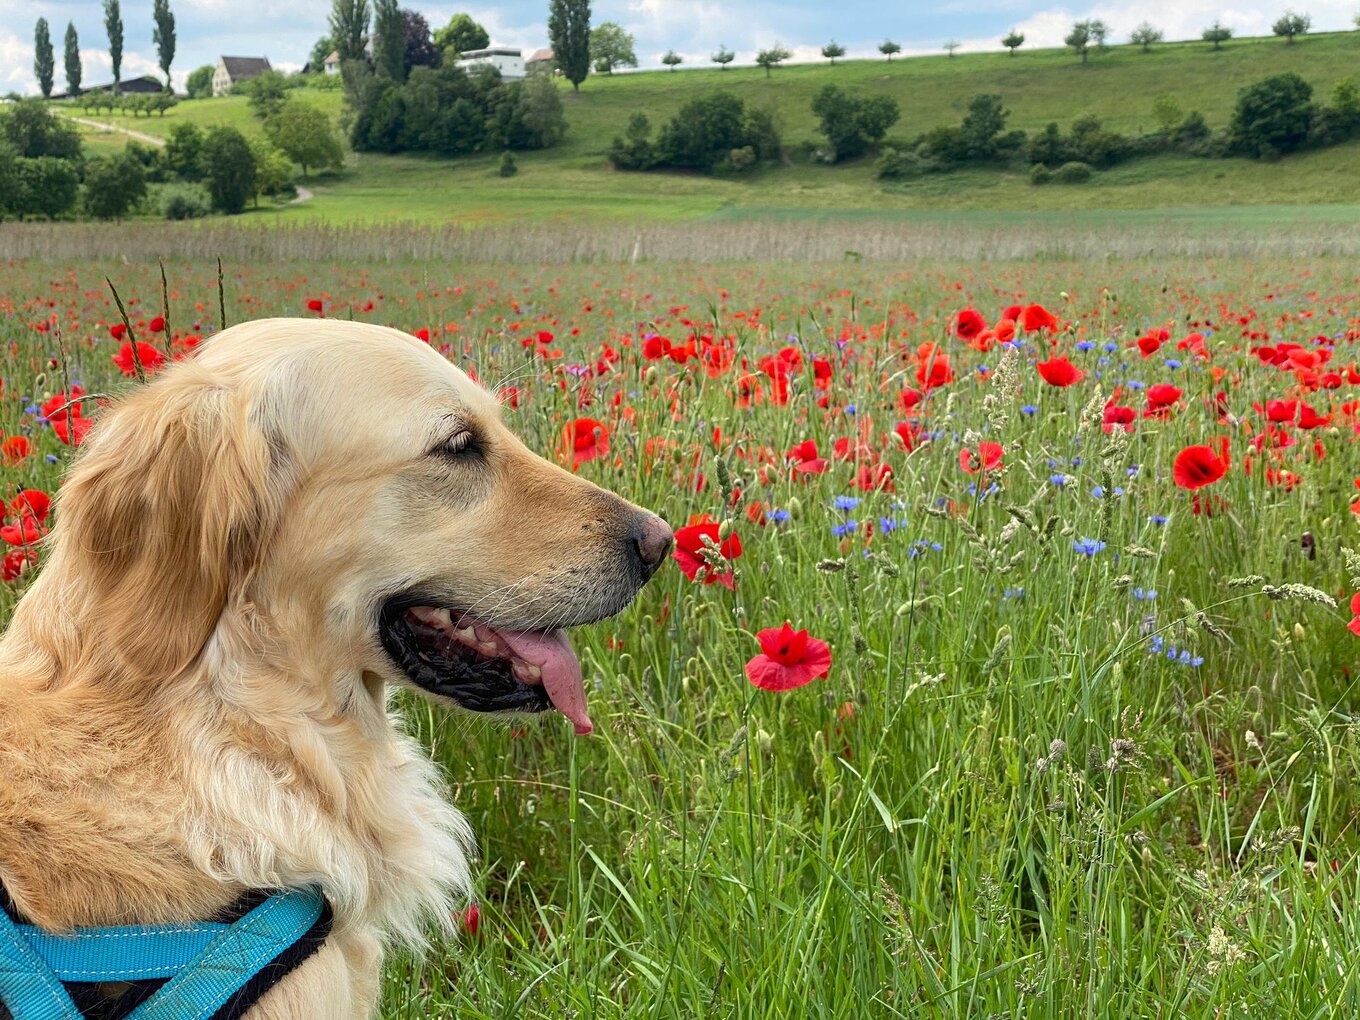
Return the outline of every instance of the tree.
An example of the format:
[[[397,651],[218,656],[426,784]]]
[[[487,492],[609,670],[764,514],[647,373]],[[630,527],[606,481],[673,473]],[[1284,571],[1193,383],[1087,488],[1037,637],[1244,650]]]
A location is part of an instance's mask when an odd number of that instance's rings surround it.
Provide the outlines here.
[[[892,40],[886,39],[878,47],[879,52],[885,55],[890,63],[894,55],[900,52],[902,47]]]
[[[404,42],[404,66],[407,76],[415,66],[434,66],[439,63],[440,55],[432,40],[431,33],[428,23],[423,15],[413,10],[403,8],[401,12]]]
[[[1001,96],[997,94],[979,94],[972,97],[961,127],[961,136],[966,157],[970,162],[986,162],[996,159],[1000,150],[998,139],[1005,127],[1009,112],[1003,108]]]
[[[589,46],[591,59],[597,70],[612,74],[614,67],[638,67],[638,62],[634,52],[634,37],[616,23],[604,22],[590,31]]]
[[[530,74],[519,87],[516,112],[523,129],[522,136],[517,139],[517,147],[537,149],[555,145],[565,133],[567,128],[560,92],[548,73],[536,72]]]
[[[251,196],[257,208],[260,195],[274,196],[291,190],[293,182],[294,168],[288,156],[268,139],[256,137],[250,141],[249,145],[255,168],[254,184]]]
[[[726,45],[720,45],[719,51],[711,55],[711,61],[719,65],[720,70],[725,70],[727,65],[735,59],[735,54],[724,46]]]
[[[79,95],[81,91],[82,69],[77,32],[73,23],[68,21],[68,25],[65,35],[65,72],[68,95],[73,98]]]
[[[1091,22],[1087,21],[1082,21],[1074,24],[1072,29],[1066,37],[1064,41],[1066,45],[1073,49],[1081,58],[1084,65],[1088,60],[1089,48],[1092,42]]]
[[[272,68],[237,86],[237,89],[248,97],[248,104],[253,115],[262,120],[266,119],[276,113],[287,99],[288,84],[285,76]]]
[[[1270,158],[1298,149],[1306,142],[1313,119],[1312,87],[1297,74],[1290,72],[1266,78],[1240,91],[1230,130],[1235,148],[1258,158]]]
[[[942,47],[946,50],[950,59],[954,57],[955,51],[962,45],[959,41],[951,39],[945,42]]]
[[[834,39],[821,49],[821,54],[829,59],[831,66],[834,66],[836,57],[843,57],[845,54],[845,48],[839,44]]]
[[[93,217],[106,220],[120,219],[146,196],[146,176],[142,164],[134,157],[125,152],[115,156],[93,160],[86,167],[84,200],[86,212]]]
[[[74,161],[45,155],[34,158],[20,158],[15,161],[17,175],[18,212],[22,215],[37,215],[53,219],[71,209],[77,201],[79,182]]]
[[[1210,42],[1214,51],[1221,50],[1222,43],[1232,38],[1233,30],[1216,20],[1212,25],[1204,30],[1202,34],[1203,41]]]
[[[756,64],[764,68],[768,77],[770,76],[773,68],[778,66],[784,61],[790,58],[791,54],[782,44],[776,43],[773,47],[759,51],[756,60]]]
[[[572,84],[574,91],[579,92],[580,83],[587,77],[590,65],[590,0],[550,0],[548,24],[549,36],[555,59],[562,73]]]
[[[196,181],[201,179],[203,175],[202,157],[205,135],[201,127],[191,122],[179,122],[172,127],[163,151],[167,168],[177,177],[189,181]]]
[[[123,49],[123,28],[119,0],[103,0],[104,20],[109,47],[113,79],[113,96],[120,95],[122,53]]]
[[[651,129],[650,122],[644,113],[636,112],[631,116],[623,137],[616,136],[613,140],[609,153],[609,158],[616,170],[648,170],[657,163],[657,153],[649,137]]]
[[[75,127],[68,121],[55,115],[47,105],[37,98],[21,100],[8,104],[0,116],[0,136],[13,150],[16,157],[32,159],[50,157],[65,161],[79,160],[81,153],[81,138]]]
[[[1161,31],[1145,21],[1138,26],[1132,33],[1130,37],[1130,42],[1141,47],[1144,53],[1149,52],[1152,45],[1161,43],[1164,37]]]
[[[672,49],[663,56],[661,62],[665,65],[669,67],[671,71],[674,71],[677,65],[683,63],[683,58]]]
[[[228,126],[217,126],[210,129],[203,143],[202,157],[214,209],[229,214],[238,214],[244,210],[246,202],[256,193],[256,166],[255,157],[248,142],[240,132]]]
[[[341,61],[363,59],[368,41],[368,31],[369,15],[368,0],[333,0],[332,11],[329,18],[330,35],[335,45],[335,51]]]
[[[166,77],[166,90],[171,91],[170,68],[175,54],[176,46],[175,20],[169,6],[169,0],[153,0],[153,18],[155,25],[153,32],[153,41],[157,47],[159,65]]]
[[[1106,47],[1106,41],[1109,30],[1107,25],[1101,20],[1094,19],[1088,22],[1091,39],[1096,45],[1098,50],[1103,52]]]
[[[446,56],[455,59],[462,53],[487,48],[490,44],[490,38],[485,28],[466,13],[456,13],[446,26],[436,31],[434,37],[434,45]]]
[[[730,158],[732,151],[752,143],[747,130],[748,122],[742,101],[728,92],[715,92],[687,103],[663,129],[658,138],[657,148],[660,159],[666,165],[709,172]]]
[[[54,71],[55,67],[53,50],[48,23],[45,18],[39,18],[36,23],[34,41],[35,54],[34,59],[34,70],[42,95],[46,98],[50,97],[53,87]]]
[[[1296,36],[1307,34],[1311,27],[1311,17],[1306,14],[1297,14],[1291,10],[1286,12],[1272,25],[1272,30],[1275,35],[1286,37],[1288,44],[1292,45]]]
[[[309,54],[308,67],[311,73],[324,73],[326,60],[331,53],[335,51],[335,46],[332,37],[328,34],[320,37],[314,44]]]
[[[377,73],[397,82],[403,82],[406,78],[404,58],[405,50],[404,32],[397,0],[373,0],[373,34],[372,53],[374,67]]]
[[[277,112],[265,122],[265,132],[270,141],[290,159],[301,167],[303,176],[307,177],[309,169],[338,168],[342,165],[343,153],[338,135],[328,116],[315,106],[295,99],[285,102]]]
[[[192,99],[211,97],[212,89],[212,80],[215,68],[211,65],[202,65],[189,74],[186,84],[187,95]]]
[[[1170,134],[1174,127],[1182,121],[1184,115],[1182,109],[1176,98],[1169,94],[1162,94],[1153,101],[1152,114],[1163,134]]]
[[[826,136],[836,162],[861,155],[880,140],[900,115],[899,105],[889,96],[862,97],[846,92],[834,85],[826,85],[815,96],[812,103],[812,113],[820,119],[822,133]]]
[[[1008,49],[1010,56],[1014,56],[1016,50],[1025,42],[1025,35],[1013,29],[1001,40],[1003,46]]]

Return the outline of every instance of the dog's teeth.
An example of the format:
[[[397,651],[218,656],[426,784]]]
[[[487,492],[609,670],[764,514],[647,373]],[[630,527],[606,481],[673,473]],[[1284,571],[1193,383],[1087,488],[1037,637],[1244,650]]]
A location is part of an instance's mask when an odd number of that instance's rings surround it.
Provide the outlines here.
[[[433,620],[443,627],[448,628],[452,626],[451,616],[449,610],[445,609],[438,609],[433,614]]]
[[[455,630],[455,636],[462,642],[473,645],[477,644],[475,631],[471,626]]]
[[[499,651],[499,645],[494,642],[483,641],[478,643],[477,647],[483,654],[490,655],[496,655]]]
[[[524,668],[529,677],[536,680],[542,680],[542,671],[539,666],[532,664],[526,664]]]

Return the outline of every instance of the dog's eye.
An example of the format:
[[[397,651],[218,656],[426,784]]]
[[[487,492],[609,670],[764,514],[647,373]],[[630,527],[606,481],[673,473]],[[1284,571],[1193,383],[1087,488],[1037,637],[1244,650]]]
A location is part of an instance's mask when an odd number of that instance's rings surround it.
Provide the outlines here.
[[[475,438],[471,430],[464,429],[456,433],[442,444],[437,451],[441,456],[458,456],[466,453],[473,448]]]

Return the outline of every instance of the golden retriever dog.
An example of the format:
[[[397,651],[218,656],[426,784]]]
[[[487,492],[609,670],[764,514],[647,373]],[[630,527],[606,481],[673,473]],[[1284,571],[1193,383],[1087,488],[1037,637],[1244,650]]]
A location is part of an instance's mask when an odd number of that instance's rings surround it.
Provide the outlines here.
[[[247,1015],[253,1020],[364,1018],[375,1011],[385,947],[420,944],[433,923],[448,926],[469,893],[472,838],[464,818],[442,797],[437,769],[388,712],[388,691],[401,683],[475,713],[535,713],[556,707],[582,734],[591,728],[579,664],[562,629],[599,620],[624,609],[668,555],[673,534],[659,518],[534,455],[503,425],[497,401],[422,341],[393,329],[335,321],[274,319],[235,325],[102,414],[63,485],[43,568],[19,604],[0,644],[0,880],[16,912],[49,930],[205,920],[250,890],[321,886],[335,919],[325,946],[266,993]]]

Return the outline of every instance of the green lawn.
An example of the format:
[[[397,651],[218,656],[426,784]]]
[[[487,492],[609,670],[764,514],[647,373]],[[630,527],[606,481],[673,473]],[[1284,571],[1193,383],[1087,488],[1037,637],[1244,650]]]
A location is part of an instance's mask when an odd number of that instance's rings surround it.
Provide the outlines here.
[[[478,223],[527,218],[624,220],[806,215],[810,210],[840,215],[896,216],[973,210],[1071,214],[1090,209],[1124,210],[1262,206],[1343,206],[1327,214],[1345,217],[1360,200],[1359,143],[1305,154],[1272,163],[1166,155],[1130,161],[1082,185],[1034,187],[1020,170],[970,169],[887,186],[874,178],[871,159],[833,168],[794,161],[741,178],[614,172],[604,157],[611,139],[634,111],[643,110],[657,127],[689,100],[721,86],[756,106],[775,106],[788,147],[818,138],[809,103],[817,90],[827,83],[895,96],[904,114],[891,136],[905,140],[930,127],[958,122],[970,97],[979,92],[1000,92],[1012,114],[1009,126],[1031,131],[1093,112],[1119,132],[1150,131],[1155,97],[1171,93],[1185,111],[1201,110],[1214,128],[1227,124],[1239,88],[1268,74],[1296,71],[1312,83],[1321,101],[1360,59],[1360,32],[1309,37],[1291,46],[1276,38],[1236,40],[1217,53],[1202,43],[1167,44],[1145,54],[1131,46],[1117,46],[1084,64],[1062,50],[934,57],[788,66],[767,77],[759,68],[701,69],[592,76],[578,94],[562,84],[569,130],[564,143],[547,151],[516,154],[521,173],[505,180],[497,175],[498,154],[459,159],[351,154],[344,171],[302,183],[316,193],[315,201],[276,213],[287,221],[386,222],[395,219]],[[162,117],[112,117],[116,124],[163,137],[176,123],[229,124],[251,133],[261,129],[243,96],[183,102]],[[344,97],[337,91],[306,89],[298,95],[339,118]],[[91,138],[92,146],[115,144],[106,137]]]

